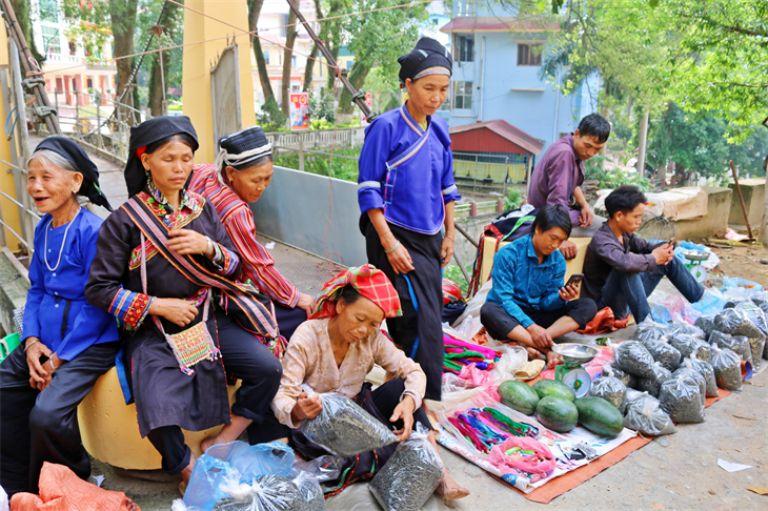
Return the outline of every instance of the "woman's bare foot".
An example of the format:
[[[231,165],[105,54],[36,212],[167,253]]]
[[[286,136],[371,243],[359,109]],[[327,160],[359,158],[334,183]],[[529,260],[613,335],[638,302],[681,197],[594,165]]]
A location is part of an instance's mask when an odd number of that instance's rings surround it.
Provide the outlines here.
[[[178,486],[178,490],[183,499],[189,481],[191,477],[192,473],[194,469],[196,459],[194,455],[191,455],[189,463],[180,473],[181,481]]]
[[[200,449],[201,453],[205,453],[210,447],[218,443],[217,438],[218,440],[218,435],[212,435],[203,439],[200,444]]]
[[[442,497],[443,501],[447,503],[466,497],[470,494],[469,490],[465,488],[451,476],[447,469],[443,469],[443,476],[436,490],[437,494]]]

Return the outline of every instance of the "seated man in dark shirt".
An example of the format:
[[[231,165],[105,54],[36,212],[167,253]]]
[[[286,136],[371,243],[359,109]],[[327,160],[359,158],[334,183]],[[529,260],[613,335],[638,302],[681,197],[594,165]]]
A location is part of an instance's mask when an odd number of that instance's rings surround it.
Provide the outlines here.
[[[701,299],[704,289],[674,255],[674,240],[653,244],[634,234],[640,228],[647,199],[637,187],[625,185],[613,190],[605,200],[605,207],[610,218],[597,232],[588,246],[584,264],[584,294],[596,300],[599,309],[609,305],[617,318],[626,317],[629,309],[637,323],[641,322],[651,313],[647,298],[665,275],[689,302],[693,303]]]
[[[537,208],[541,208],[547,205],[560,205],[568,210],[572,225],[587,228],[593,223],[594,214],[586,199],[581,187],[584,181],[584,162],[598,154],[605,145],[610,135],[611,127],[608,121],[598,114],[594,113],[583,117],[574,133],[560,139],[552,144],[538,163],[532,173],[528,190],[527,202]],[[565,241],[560,249],[567,260],[576,256],[576,245],[569,241]]]

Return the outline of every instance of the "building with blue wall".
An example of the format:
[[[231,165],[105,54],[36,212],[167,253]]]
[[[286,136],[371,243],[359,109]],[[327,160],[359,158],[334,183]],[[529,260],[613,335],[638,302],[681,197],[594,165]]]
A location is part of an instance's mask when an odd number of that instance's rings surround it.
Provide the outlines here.
[[[572,132],[582,117],[596,110],[600,82],[596,75],[579,85],[573,93],[564,96],[556,87],[541,76],[541,64],[547,49],[547,39],[559,29],[559,21],[554,17],[532,18],[519,18],[514,7],[489,0],[457,0],[453,3],[452,20],[441,29],[451,36],[451,45],[454,58],[454,68],[450,98],[440,112],[452,127],[478,122],[499,119],[507,122],[544,142],[544,149],[564,134]]]

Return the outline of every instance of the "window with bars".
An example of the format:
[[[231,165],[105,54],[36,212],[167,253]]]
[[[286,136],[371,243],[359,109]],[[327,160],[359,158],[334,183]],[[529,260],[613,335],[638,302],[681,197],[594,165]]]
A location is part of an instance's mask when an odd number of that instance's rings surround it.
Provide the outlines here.
[[[40,17],[42,21],[57,22],[59,21],[59,4],[58,0],[40,0],[39,5]]]
[[[54,54],[52,55],[57,55],[61,54],[61,49],[60,32],[58,28],[44,25],[42,27],[43,47],[47,55]]]
[[[457,62],[474,62],[474,36],[470,35],[457,35],[455,38],[453,56]]]
[[[540,66],[543,49],[543,44],[518,44],[517,63],[518,66]]]
[[[453,84],[453,109],[471,109],[472,105],[472,90],[473,82],[469,81],[455,81]]]

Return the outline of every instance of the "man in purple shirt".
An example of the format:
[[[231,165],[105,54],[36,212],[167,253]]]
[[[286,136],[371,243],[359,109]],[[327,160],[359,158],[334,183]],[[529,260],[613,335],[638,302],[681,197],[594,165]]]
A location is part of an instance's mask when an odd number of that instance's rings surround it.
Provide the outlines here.
[[[597,154],[605,145],[610,134],[611,127],[607,120],[598,114],[594,113],[583,118],[574,133],[560,139],[551,145],[536,166],[530,179],[527,202],[537,208],[541,208],[547,205],[560,205],[569,209],[571,220],[575,226],[588,227],[593,223],[594,214],[581,189],[584,178],[584,162]],[[567,240],[559,249],[568,260],[576,256],[576,245]]]

